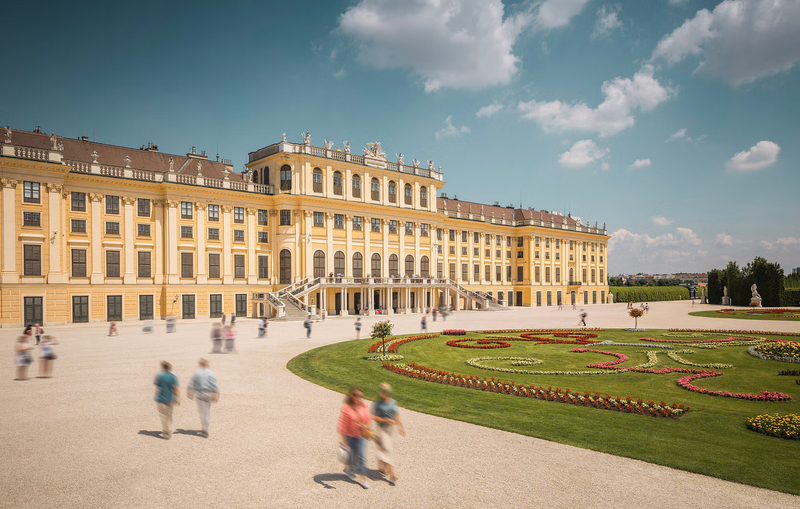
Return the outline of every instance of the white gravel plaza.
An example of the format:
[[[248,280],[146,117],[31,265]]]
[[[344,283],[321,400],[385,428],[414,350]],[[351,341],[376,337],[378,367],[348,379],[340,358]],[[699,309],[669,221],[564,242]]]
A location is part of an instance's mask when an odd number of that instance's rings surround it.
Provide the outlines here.
[[[44,328],[59,340],[52,379],[37,379],[38,362],[31,366],[29,381],[14,381],[13,344],[20,330],[0,329],[0,364],[7,367],[0,381],[0,465],[0,508],[337,507],[448,507],[625,508],[655,507],[776,508],[800,507],[800,497],[733,483],[642,462],[409,411],[401,410],[409,435],[397,442],[399,483],[394,487],[376,477],[367,491],[345,477],[336,457],[336,421],[343,396],[296,377],[284,367],[291,358],[308,349],[354,338],[353,316],[315,323],[309,340],[300,322],[270,322],[268,338],[256,338],[256,320],[238,320],[237,354],[210,354],[210,320],[179,321],[176,333],[166,335],[164,322],[157,322],[154,334],[144,335],[138,322],[120,323],[118,337],[107,337],[107,324],[86,324]],[[444,322],[429,320],[429,330],[502,328],[576,327],[579,313],[567,306],[490,312],[460,311]],[[686,327],[799,331],[798,322],[715,319],[688,316],[690,302],[651,303],[649,314],[639,319],[639,327]],[[185,398],[185,389],[200,357],[207,357],[220,382],[221,399],[211,410],[210,438],[195,436],[200,427],[196,405]],[[171,362],[181,385],[181,405],[175,409],[173,438],[169,441],[159,438],[160,422],[153,397],[153,381],[162,359]],[[632,327],[623,304],[586,306],[588,327]],[[397,334],[418,332],[420,315],[391,315]],[[374,322],[386,317],[363,317],[365,336]],[[368,467],[377,474],[374,452],[370,449]],[[363,387],[370,399],[377,388]],[[695,305],[694,311],[719,307]],[[402,408],[403,394],[395,394]]]

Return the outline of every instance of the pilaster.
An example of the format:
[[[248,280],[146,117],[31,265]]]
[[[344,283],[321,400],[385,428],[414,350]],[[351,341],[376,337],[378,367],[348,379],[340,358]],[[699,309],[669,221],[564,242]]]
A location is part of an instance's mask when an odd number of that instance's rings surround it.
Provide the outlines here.
[[[207,284],[207,268],[206,239],[207,235],[206,226],[206,203],[195,203],[196,219],[197,270],[196,279],[196,284]]]
[[[123,209],[123,233],[125,249],[123,283],[126,284],[136,284],[134,240],[135,235],[134,228],[134,211],[133,206],[136,202],[136,199],[132,197],[122,197]],[[153,262],[153,258],[157,256],[155,253],[151,257],[151,265]]]
[[[19,280],[16,267],[16,246],[15,237],[16,231],[15,191],[18,181],[11,179],[4,178],[0,181],[2,184],[2,215],[0,224],[11,226],[2,228],[2,259],[0,262],[0,283],[17,283]]]
[[[234,207],[230,205],[222,205],[222,211],[223,247],[222,254],[223,274],[223,284],[233,284],[232,267],[232,241],[231,218],[231,213]]]
[[[247,235],[246,239],[248,260],[247,261],[247,274],[248,284],[257,284],[257,279],[256,250],[257,242],[255,230],[257,209],[250,207],[246,209],[247,221]]]
[[[87,195],[91,204],[91,253],[92,258],[91,263],[92,269],[90,279],[90,284],[100,284],[104,282],[104,275],[102,269],[102,259],[103,255],[102,238],[102,228],[101,203],[103,199],[103,195],[95,193],[91,193]]]
[[[48,193],[48,211],[50,231],[47,237],[50,239],[49,254],[49,270],[47,276],[47,282],[55,284],[67,282],[67,278],[61,269],[62,265],[61,260],[61,234],[60,230],[61,224],[61,194],[63,187],[57,184],[50,183],[46,186]]]

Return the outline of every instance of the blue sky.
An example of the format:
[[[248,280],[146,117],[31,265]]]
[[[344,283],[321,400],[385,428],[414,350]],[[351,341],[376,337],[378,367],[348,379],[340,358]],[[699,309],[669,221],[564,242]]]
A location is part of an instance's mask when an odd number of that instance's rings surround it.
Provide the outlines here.
[[[165,152],[186,153],[192,147],[233,160],[240,171],[248,152],[278,141],[284,131],[290,141],[301,142],[301,132],[309,130],[317,147],[328,137],[339,147],[348,139],[355,150],[377,140],[387,152],[442,165],[449,197],[567,212],[591,222],[606,223],[612,236],[609,273],[704,271],[736,260],[742,265],[757,255],[779,262],[786,271],[800,265],[800,227],[797,194],[800,181],[800,1],[760,0],[664,0],[603,2],[595,0],[502,1],[498,0],[351,0],[302,3],[258,1],[204,2],[140,2],[114,6],[112,2],[17,2],[5,7],[0,26],[5,44],[4,76],[0,80],[0,123],[31,131],[35,125],[68,137],[87,135],[99,142],[137,147],[153,141]]]

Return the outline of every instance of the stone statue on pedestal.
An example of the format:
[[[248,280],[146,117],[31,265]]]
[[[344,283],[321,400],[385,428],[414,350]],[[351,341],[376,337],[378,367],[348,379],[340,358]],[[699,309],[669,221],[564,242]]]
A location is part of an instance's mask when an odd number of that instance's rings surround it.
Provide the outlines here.
[[[757,285],[753,284],[750,289],[751,289],[751,306],[756,307],[762,307],[762,299],[757,291]]]
[[[724,286],[723,289],[722,305],[725,306],[730,306],[731,304],[731,300],[729,296],[728,295],[728,291],[727,286]]]

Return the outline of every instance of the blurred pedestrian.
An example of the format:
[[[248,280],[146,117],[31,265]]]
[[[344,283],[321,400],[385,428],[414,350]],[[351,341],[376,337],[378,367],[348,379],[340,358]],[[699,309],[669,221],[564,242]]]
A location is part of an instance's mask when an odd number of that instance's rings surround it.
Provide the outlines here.
[[[23,334],[24,335],[27,337],[31,337],[33,333],[32,327],[34,326],[30,325],[30,324],[25,327]]]
[[[59,344],[54,337],[49,335],[45,335],[40,346],[39,371],[39,378],[52,378],[52,363],[57,357],[52,346]]]
[[[118,336],[117,324],[115,320],[111,320],[109,327],[109,331],[108,336]]]
[[[222,353],[222,348],[223,332],[221,323],[217,322],[212,324],[211,335],[210,335],[212,342],[212,351],[209,353]]]
[[[586,326],[586,322],[585,321],[587,314],[585,310],[581,308],[581,312],[579,316],[580,317],[579,326]]]
[[[44,332],[40,325],[41,324],[36,323],[33,328],[33,332],[36,338],[36,345],[39,345],[41,336]]]
[[[434,307],[432,311],[432,317],[433,321],[437,321],[437,316],[438,312],[437,308]]]
[[[174,316],[168,316],[166,319],[166,332],[169,333],[174,333],[176,330],[176,317]]]
[[[361,318],[360,316],[356,319],[355,323],[356,339],[360,339],[360,334],[362,326]]]
[[[224,326],[226,323],[226,314],[223,313],[221,319],[221,324]]]
[[[267,321],[266,319],[262,317],[259,321],[258,328],[258,338],[262,338],[266,336],[267,326]]]
[[[427,315],[423,315],[420,322],[421,330],[422,334],[423,333],[427,331]]]
[[[231,324],[225,327],[224,328],[225,349],[227,353],[231,353],[235,352],[235,344],[236,331],[232,322]]]
[[[211,402],[217,403],[219,399],[219,390],[216,375],[208,367],[209,365],[207,359],[200,359],[199,362],[200,369],[194,374],[187,389],[187,397],[190,399],[196,399],[202,429],[199,435],[208,439],[209,433],[210,412]]]
[[[162,360],[161,365],[162,371],[155,377],[154,384],[156,387],[155,399],[162,424],[162,438],[169,440],[172,434],[172,427],[173,407],[180,405],[179,396],[179,387],[178,378],[171,371],[171,363]]]
[[[312,319],[311,321],[312,316],[310,313],[304,322],[304,326],[306,330],[306,338],[310,338],[312,323]]]
[[[34,347],[30,345],[28,340],[28,336],[24,335],[20,335],[15,346],[15,364],[17,368],[17,380],[28,380],[28,367],[32,364],[33,360],[30,350]]]
[[[352,388],[346,397],[340,411],[337,428],[339,436],[340,445],[349,449],[350,453],[350,461],[349,468],[345,468],[345,473],[349,478],[353,479],[365,489],[370,488],[366,475],[366,460],[367,438],[373,434],[370,424],[372,420],[367,406],[363,399],[363,392],[358,388]]]
[[[149,319],[145,321],[143,327],[142,332],[146,334],[153,333],[153,321]]]
[[[237,320],[237,316],[235,314],[231,314],[230,320],[230,324],[231,326],[235,326],[236,320]]]
[[[379,397],[373,404],[371,413],[377,425],[376,441],[379,470],[393,486],[397,480],[397,475],[394,469],[395,462],[394,455],[394,444],[397,433],[405,437],[405,430],[399,415],[396,401],[391,398],[392,393],[390,385],[383,382],[379,388]]]

